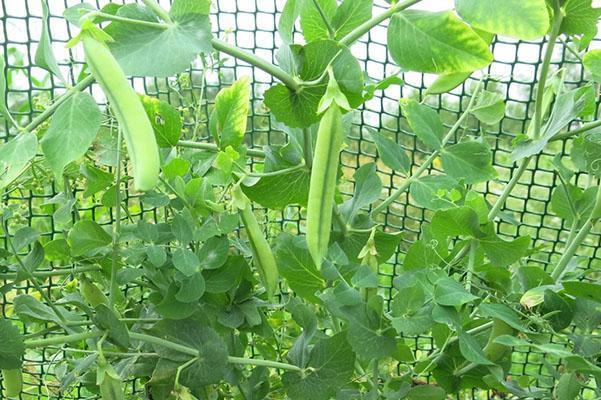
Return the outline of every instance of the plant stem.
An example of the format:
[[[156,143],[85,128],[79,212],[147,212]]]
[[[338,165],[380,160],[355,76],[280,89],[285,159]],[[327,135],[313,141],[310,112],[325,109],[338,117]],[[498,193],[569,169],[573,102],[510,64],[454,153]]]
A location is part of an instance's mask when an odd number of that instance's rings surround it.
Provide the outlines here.
[[[178,147],[192,148],[197,149],[205,150],[213,152],[219,152],[220,150],[217,145],[213,143],[199,142],[180,140],[177,144]],[[251,149],[247,149],[246,153],[252,157],[263,158],[265,157],[265,152],[261,150],[257,149]]]
[[[406,9],[415,4],[419,3],[422,0],[407,0],[390,7],[389,9],[365,22],[350,32],[341,39],[339,43],[345,46],[349,46],[352,44],[373,28],[392,16],[397,13]]]
[[[157,0],[143,0],[144,4],[148,7],[160,18],[167,23],[172,24],[173,22],[168,12],[161,7],[156,1]]]
[[[555,3],[554,10],[554,17],[552,29],[549,38],[541,69],[541,75],[538,83],[535,107],[534,122],[534,139],[538,139],[541,135],[541,131],[543,115],[543,100],[546,83],[550,66],[550,62],[552,57],[554,48],[560,31],[561,24],[564,16]]]
[[[322,20],[326,26],[330,39],[334,39],[335,35],[335,32],[328,18],[320,5],[317,0],[313,0],[313,3],[320,16]]]
[[[92,266],[85,266],[81,267],[68,268],[63,269],[47,271],[42,271],[32,272],[32,276],[36,278],[47,278],[57,276],[62,276],[80,273],[83,272],[89,272],[100,271],[101,269],[100,267]],[[0,273],[0,279],[5,280],[11,280],[17,278],[17,273]]]
[[[266,177],[283,175],[292,172],[297,171],[302,169],[306,169],[306,166],[304,164],[300,164],[295,166],[275,171],[257,173],[253,172],[248,172],[246,175],[250,177]]]
[[[130,24],[135,25],[164,30],[169,29],[169,25],[162,23],[155,22],[136,19],[119,16],[117,15],[109,14],[102,12],[91,12],[92,16],[97,16],[107,20],[126,23]]]
[[[312,137],[310,128],[303,128],[303,154],[307,168],[310,170],[312,169],[313,159],[313,148]]]
[[[567,139],[596,128],[601,126],[601,120],[591,122],[587,123],[576,129],[558,134],[553,137],[550,141],[555,141]]]
[[[525,171],[526,171],[529,164],[533,157],[527,157],[521,161],[520,165],[510,180],[505,187],[503,191],[488,214],[488,219],[491,220],[497,217],[498,214],[506,202],[511,193],[519,181]]]
[[[134,332],[130,332],[130,337],[133,339],[155,344],[177,351],[181,353],[190,355],[195,357],[199,355],[198,350],[190,347],[178,344],[158,337]],[[228,358],[228,362],[233,364],[248,365],[262,366],[301,372],[301,368],[293,365],[274,361],[256,359],[252,359],[229,356]]]
[[[584,224],[580,229],[577,234],[569,245],[566,249],[555,268],[552,270],[551,276],[557,283],[562,277],[569,263],[573,257],[576,251],[580,245],[584,240],[589,233],[596,222],[598,218],[588,218]]]
[[[293,371],[300,372],[304,370],[297,366],[285,363],[275,361],[256,359],[243,358],[239,357],[229,356],[228,358],[228,362],[233,364],[261,366]]]
[[[115,181],[116,195],[115,220],[112,231],[112,259],[110,279],[109,307],[113,308],[119,287],[117,281],[117,259],[119,255],[119,241],[121,221],[121,192],[120,188],[121,184],[121,154],[122,132],[121,127],[118,127],[118,135],[116,147],[117,155],[117,160]]]
[[[428,169],[444,148],[447,143],[452,139],[457,131],[461,126],[470,113],[480,92],[483,87],[482,81],[480,81],[474,92],[466,109],[462,115],[457,120],[453,126],[441,142],[441,148],[433,152],[415,172],[415,173],[406,179],[400,187],[381,203],[371,211],[371,215],[372,217],[387,209],[390,204],[391,204],[407,190],[414,181],[421,177],[422,174]]]
[[[26,348],[30,348],[45,347],[55,345],[59,345],[100,337],[105,333],[101,331],[88,331],[90,332],[76,333],[78,334],[56,336],[54,337],[36,340],[26,340],[25,343]]]
[[[300,87],[297,81],[290,75],[275,65],[237,47],[219,39],[213,39],[211,41],[213,48],[250,64],[268,73],[282,82],[291,90],[297,92]]]

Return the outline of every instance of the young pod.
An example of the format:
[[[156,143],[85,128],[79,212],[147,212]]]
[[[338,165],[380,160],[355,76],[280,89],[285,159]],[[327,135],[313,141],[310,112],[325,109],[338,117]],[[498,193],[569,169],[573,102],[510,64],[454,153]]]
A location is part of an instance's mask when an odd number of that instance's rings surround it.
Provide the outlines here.
[[[101,304],[109,305],[109,300],[105,294],[91,281],[86,277],[82,275],[79,280],[79,287],[80,293],[85,300],[94,308]]]
[[[240,215],[243,223],[246,229],[247,234],[252,250],[254,264],[258,271],[270,299],[274,295],[277,289],[279,278],[279,274],[275,258],[271,248],[264,235],[249,202],[247,202],[246,206],[240,210]]]
[[[152,125],[148,118],[140,99],[128,82],[123,71],[105,44],[97,39],[91,34],[83,33],[82,38],[86,61],[92,74],[100,85],[109,101],[112,110],[118,122],[124,137],[129,157],[133,166],[134,184],[137,190],[144,191],[152,189],[158,182],[160,163],[158,148]]]
[[[344,137],[341,109],[334,101],[328,108],[321,119],[318,130],[311,175],[307,211],[307,231],[306,236],[309,251],[317,267],[320,268],[322,262],[326,255],[329,243],[336,186],[340,152]]]
[[[22,390],[23,382],[23,377],[21,369],[2,369],[3,384],[5,391],[5,396],[8,398],[17,398],[20,394]]]

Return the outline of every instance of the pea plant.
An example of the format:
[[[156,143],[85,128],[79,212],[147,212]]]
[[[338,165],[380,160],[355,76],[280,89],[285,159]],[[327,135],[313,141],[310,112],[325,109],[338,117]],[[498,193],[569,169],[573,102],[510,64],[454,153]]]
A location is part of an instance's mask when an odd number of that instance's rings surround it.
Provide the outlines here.
[[[456,0],[453,10],[434,12],[414,8],[421,0],[394,1],[384,11],[373,7],[372,0],[288,0],[279,18],[277,66],[212,35],[209,0],[174,0],[168,11],[154,0],[125,4],[108,3],[100,9],[82,1],[63,13],[76,33],[66,45],[85,57],[85,63],[72,63],[68,81],[51,48],[48,5],[42,0],[45,18],[34,62],[67,88],[29,120],[6,98],[12,82],[4,73],[0,81],[0,107],[10,139],[0,148],[1,231],[5,245],[0,250],[1,307],[0,352],[3,398],[200,399],[448,399],[452,398],[601,399],[601,298],[600,271],[589,251],[601,212],[599,121],[595,120],[601,69],[601,50],[589,50],[601,11],[588,0]],[[511,140],[490,133],[505,118],[505,94],[498,91],[497,76],[487,74],[495,36],[547,42],[537,72],[526,129],[513,132]],[[405,71],[437,75],[423,95],[399,98],[399,112],[419,146],[410,152],[384,130],[363,132],[377,150],[376,161],[363,158],[355,171],[342,164],[356,115],[380,91],[402,85]],[[538,171],[544,151],[558,153],[545,168],[552,170],[550,216],[569,231],[552,255],[523,232],[507,201],[528,195],[519,179]],[[352,51],[356,41],[384,22],[389,53],[400,72],[377,82],[369,79]],[[219,71],[225,57],[235,58],[271,75],[275,83],[262,94],[263,104],[257,106],[249,77],[220,76],[229,84],[217,92],[206,86],[207,75]],[[260,109],[270,111],[271,126],[286,139],[277,144],[257,141],[247,132],[249,117]],[[466,91],[459,116],[448,125],[431,104],[462,84]],[[571,70],[551,63],[558,41],[583,65],[588,80],[578,86],[568,83]],[[416,240],[402,240],[406,233],[388,220],[410,218],[409,201],[425,215]],[[137,93],[128,77],[154,77],[158,97]],[[32,206],[13,200],[51,192],[53,196]],[[492,154],[511,166],[508,179],[501,179]],[[33,213],[52,214],[52,221],[27,219]],[[382,185],[382,171],[393,171],[392,185]],[[504,235],[500,225],[514,226],[513,235]],[[511,152],[492,152],[501,141]]]

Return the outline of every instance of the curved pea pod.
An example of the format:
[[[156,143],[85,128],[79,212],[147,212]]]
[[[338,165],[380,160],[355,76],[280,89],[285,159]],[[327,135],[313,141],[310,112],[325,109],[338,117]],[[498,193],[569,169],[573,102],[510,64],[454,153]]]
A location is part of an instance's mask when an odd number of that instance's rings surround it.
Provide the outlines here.
[[[512,327],[503,321],[498,319],[493,319],[493,326],[490,333],[488,341],[484,349],[484,353],[489,360],[494,362],[498,362],[510,354],[511,350],[509,347],[495,342],[493,341],[498,337],[504,335],[512,335],[516,332]]]
[[[245,206],[240,209],[240,215],[243,223],[246,229],[247,234],[252,250],[254,264],[258,271],[269,298],[273,297],[278,287],[279,273],[276,261],[271,248],[262,231],[259,225],[255,215],[251,207],[250,202],[246,199]]]
[[[7,398],[17,398],[22,391],[23,383],[23,377],[21,369],[2,369],[3,385],[5,390],[5,394]]]
[[[81,276],[79,280],[79,289],[82,296],[94,309],[99,305],[102,304],[109,305],[109,300],[105,294],[91,281],[85,276]]]
[[[134,185],[137,190],[144,191],[152,189],[158,182],[160,166],[160,159],[154,131],[142,104],[140,99],[128,82],[123,71],[105,44],[97,39],[91,34],[83,32],[82,37],[86,61],[92,74],[100,85],[108,99],[112,110],[123,132],[129,157],[133,166]]]
[[[332,215],[337,179],[337,173],[339,162],[339,156],[344,137],[342,118],[342,113],[339,106],[334,102],[328,108],[321,119],[318,130],[311,175],[307,211],[307,231],[306,236],[309,251],[317,267],[320,268],[328,249],[332,220]]]

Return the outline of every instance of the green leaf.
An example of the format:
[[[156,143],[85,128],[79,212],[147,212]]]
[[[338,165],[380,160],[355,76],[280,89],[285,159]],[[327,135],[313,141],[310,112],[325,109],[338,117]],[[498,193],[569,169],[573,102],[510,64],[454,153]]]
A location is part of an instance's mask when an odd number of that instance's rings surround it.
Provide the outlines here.
[[[330,21],[336,12],[337,4],[336,0],[301,0],[300,17],[300,23],[304,38],[308,42],[329,38],[329,34],[326,23],[324,21],[315,3],[316,1],[327,19]]]
[[[11,323],[8,319],[2,318],[0,321],[0,336],[2,339],[0,342],[0,369],[19,369],[22,365],[22,358],[26,352],[21,333],[18,328]]]
[[[154,333],[162,338],[190,347],[198,351],[197,361],[181,371],[180,378],[180,384],[190,388],[200,388],[206,385],[220,382],[226,371],[228,359],[228,352],[225,344],[214,330],[200,322],[189,319],[187,320],[163,320],[157,323],[152,329]],[[156,350],[162,357],[179,362],[187,361],[193,357],[163,347],[158,344],[153,344]]]
[[[403,113],[407,120],[411,128],[418,138],[432,150],[439,150],[442,145],[442,140],[444,133],[444,126],[437,112],[429,106],[421,104],[412,99],[401,99],[401,105]]]
[[[578,375],[574,372],[563,374],[558,381],[554,390],[555,398],[565,400],[576,400],[581,391],[582,386],[578,378]]]
[[[487,359],[483,351],[480,347],[477,341],[470,335],[464,332],[459,332],[459,346],[461,353],[467,361],[480,365],[493,365],[493,363]]]
[[[199,13],[187,8],[183,3],[192,4],[189,0],[176,0],[172,9],[176,11],[172,18],[177,22],[166,29],[161,29],[120,22],[113,22],[104,29],[115,41],[107,43],[126,75],[164,77],[172,76],[186,70],[199,53],[208,53],[212,52],[211,40],[212,36],[210,23],[208,15]],[[153,22],[158,22],[155,16],[142,7],[135,4],[128,4],[118,10],[117,15],[125,17]],[[204,1],[197,4],[203,5]]]
[[[248,274],[249,270],[248,262],[241,256],[230,256],[225,265],[218,269],[214,270],[203,271],[205,279],[205,290],[209,293],[224,293],[238,286],[243,278]]]
[[[456,9],[458,14],[467,22],[474,27],[489,32],[518,39],[531,40],[540,38],[546,35],[549,28],[549,17],[545,0],[532,0],[528,1],[516,0],[493,1],[483,0],[456,0]]]
[[[148,95],[142,95],[141,97],[144,108],[153,127],[157,144],[161,147],[172,147],[177,145],[182,133],[182,120],[179,111],[169,103]]]
[[[81,164],[80,170],[81,174],[86,178],[86,184],[85,189],[83,195],[85,197],[89,197],[107,188],[112,185],[115,179],[114,175],[104,170],[100,169],[89,163]]]
[[[60,68],[53,52],[50,37],[48,26],[49,14],[47,0],[41,0],[43,13],[42,18],[42,31],[35,55],[35,63],[37,66],[47,70],[64,82],[64,79],[61,73]]]
[[[201,264],[199,257],[195,253],[188,249],[180,247],[173,252],[172,260],[174,265],[176,269],[186,276],[190,277],[200,270]]]
[[[300,7],[302,3],[302,0],[287,0],[283,10],[282,11],[278,24],[278,32],[280,36],[285,44],[289,44],[293,42],[293,38],[294,26],[297,19],[300,13]]]
[[[453,208],[446,210],[441,210],[437,211],[432,219],[431,226],[433,233],[438,236],[449,237],[464,236],[473,237],[481,235],[479,227],[479,218],[475,211],[468,207],[464,206],[463,207]]]
[[[474,106],[471,111],[474,116],[483,123],[493,125],[501,121],[505,115],[505,106],[504,97],[500,94],[495,92],[483,91],[478,97]]]
[[[355,218],[360,209],[369,205],[379,199],[382,189],[382,184],[377,174],[375,163],[369,163],[363,165],[355,171],[354,175],[355,185],[353,197],[341,205],[341,212],[346,216],[348,221],[352,222]]]
[[[13,299],[14,311],[22,321],[51,322],[61,325],[62,321],[57,315],[52,308],[33,297],[29,295],[18,295]],[[82,319],[74,314],[68,312],[63,308],[59,306],[56,306],[60,313],[68,320]]]
[[[12,240],[12,247],[14,247],[14,250],[18,252],[24,248],[27,247],[36,241],[37,241],[41,234],[36,230],[28,226],[25,226],[16,231]]]
[[[601,81],[601,50],[590,50],[584,55],[583,60],[583,65],[586,71],[591,74],[594,81],[599,82]]]
[[[445,306],[460,306],[475,300],[479,298],[469,293],[455,280],[447,277],[448,278],[442,278],[437,281],[434,292],[434,299],[437,304]]]
[[[481,303],[478,307],[479,310],[484,317],[492,318],[501,320],[510,326],[519,331],[526,333],[531,331],[524,325],[520,319],[519,315],[511,308],[503,304],[495,303]]]
[[[199,16],[205,16],[209,14],[211,5],[211,0],[175,0],[171,6],[169,13],[171,17],[177,21],[179,21],[186,17]]]
[[[218,236],[207,239],[206,241],[197,253],[202,269],[214,269],[219,268],[224,265],[227,260],[229,252],[229,239],[225,236]]]
[[[593,38],[597,32],[597,24],[599,17],[601,14],[601,8],[593,8],[592,5],[593,4],[592,0],[565,0],[562,8],[565,15],[562,20],[560,32],[570,35],[584,35]]]
[[[408,173],[411,167],[411,161],[402,146],[394,141],[385,137],[382,133],[370,132],[371,139],[375,142],[379,156],[383,163],[394,171],[399,171],[403,173]]]
[[[339,40],[363,23],[367,21],[371,18],[372,14],[373,0],[344,0],[337,9],[332,19],[332,26],[335,32],[335,38]]]
[[[71,254],[76,257],[92,252],[110,244],[112,240],[111,236],[98,224],[96,222],[89,220],[80,220],[70,229],[67,240],[71,249]]]
[[[544,297],[543,312],[555,331],[558,332],[569,327],[573,319],[574,311],[573,301],[565,296],[560,295],[551,290],[546,290],[544,293]]]
[[[363,102],[364,74],[356,58],[350,53],[349,49],[331,40],[320,40],[303,46],[299,51],[298,57],[301,61],[298,67],[299,78],[305,81],[313,81],[322,77],[327,67],[331,63],[335,78],[342,92],[349,102],[353,109]],[[270,109],[276,120],[283,123],[292,128],[306,128],[319,121],[320,117],[317,112],[320,101],[326,91],[329,79],[322,79],[318,84],[304,87],[296,93],[282,84],[277,84],[265,92],[265,105]]]
[[[506,267],[516,262],[520,259],[525,256],[530,248],[531,238],[528,236],[519,237],[510,241],[506,241],[502,239],[493,232],[492,231],[488,236],[477,239],[486,255],[494,266],[501,267]]]
[[[184,275],[176,275],[176,281],[178,281],[180,285],[179,290],[175,295],[175,299],[180,302],[185,303],[192,303],[197,301],[203,296],[206,289],[206,284],[203,275],[199,272],[197,272],[192,275],[188,277]]]
[[[179,293],[180,289],[174,282],[168,288],[167,292],[163,297],[160,303],[155,306],[157,313],[163,317],[168,319],[181,320],[189,317],[198,311],[197,303],[187,303],[177,300],[176,295]]]
[[[436,210],[452,208],[456,206],[448,197],[449,194],[456,190],[459,186],[456,180],[448,176],[442,175],[430,175],[418,179],[412,182],[410,188],[410,195],[418,206],[432,210]]]
[[[280,210],[292,204],[297,204],[302,206],[306,206],[308,197],[310,178],[310,172],[305,168],[279,175],[261,177],[258,181],[251,186],[241,185],[242,190],[248,198],[266,208]]]
[[[493,57],[485,41],[467,25],[457,18],[452,11],[438,12],[414,11],[404,11],[393,16],[388,29],[388,47],[393,59],[402,69],[419,72],[445,74],[476,71],[492,63]]]
[[[575,297],[582,298],[600,303],[601,303],[601,285],[587,282],[575,281],[562,282],[562,284],[565,292]]]
[[[428,88],[426,93],[430,95],[443,94],[449,92],[457,87],[463,83],[472,75],[473,71],[469,72],[463,72],[440,75]]]
[[[297,237],[287,234],[281,234],[277,239],[274,254],[276,258],[280,273],[294,292],[298,295],[311,302],[316,303],[321,302],[315,294],[325,288],[325,282],[321,274],[317,269],[307,248],[306,243],[302,237]]]
[[[218,144],[220,149],[224,150],[230,145],[235,151],[240,146],[246,133],[247,121],[249,110],[250,94],[250,82],[249,78],[245,76],[235,82],[228,88],[220,90],[215,99],[215,107],[212,113],[209,121],[211,133]]]
[[[601,168],[599,168],[599,164],[601,161],[601,140],[596,136],[600,133],[600,129],[596,129],[580,136],[574,140],[572,149],[571,150],[571,157],[576,167],[582,171],[590,173],[597,177],[601,177]]]
[[[443,400],[446,398],[446,394],[445,390],[440,387],[435,386],[431,385],[420,385],[411,388],[407,394],[407,400]]]
[[[488,145],[473,141],[468,142],[464,142],[453,145],[446,148],[441,151],[441,157],[443,170],[451,177],[457,180],[461,180],[467,184],[471,184],[483,182],[493,179],[497,176],[496,171],[492,164],[492,153]]]
[[[0,147],[0,190],[5,188],[21,175],[25,171],[30,161],[36,156],[38,140],[35,134],[31,132],[20,135]]]
[[[102,116],[100,110],[93,97],[89,93],[76,92],[58,107],[46,132],[40,142],[45,156],[56,177],[61,177],[66,165],[83,157],[94,140],[101,125]]]
[[[96,325],[101,329],[107,331],[111,340],[116,344],[124,348],[129,348],[130,342],[129,332],[125,323],[119,319],[119,315],[115,310],[111,309],[105,304],[101,304],[94,308],[96,313],[94,321]]]
[[[354,371],[355,356],[345,337],[345,333],[340,333],[332,337],[320,340],[311,351],[307,365],[312,369],[302,375],[296,372],[286,371],[281,380],[287,393],[291,400],[303,400],[307,399],[318,400],[328,400],[337,393],[339,389],[348,383]]]
[[[6,64],[4,57],[0,57],[0,111],[7,121],[11,123],[14,122],[11,115],[6,101],[7,83],[6,78],[7,78],[7,74],[5,70]],[[0,179],[2,176],[0,173]],[[2,171],[0,168],[0,172]]]
[[[558,94],[552,110],[551,115],[542,129],[542,133],[540,139],[533,139],[527,138],[519,142],[511,155],[512,160],[515,161],[540,153],[551,139],[558,133],[568,125],[568,123],[580,116],[587,109],[588,96],[592,87],[588,85],[579,88]]]

